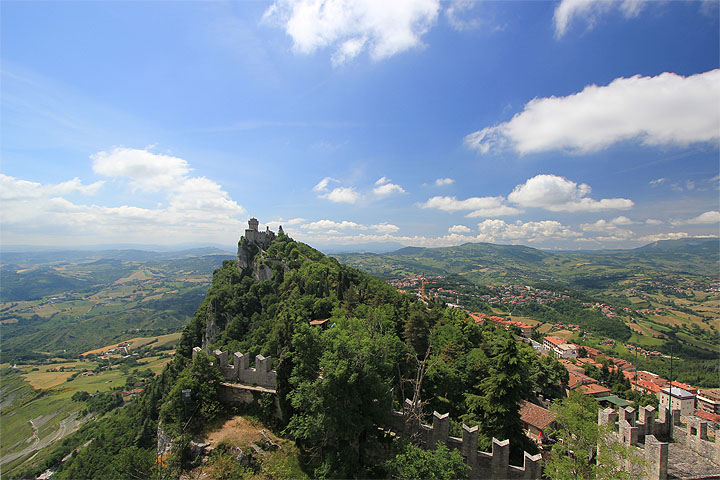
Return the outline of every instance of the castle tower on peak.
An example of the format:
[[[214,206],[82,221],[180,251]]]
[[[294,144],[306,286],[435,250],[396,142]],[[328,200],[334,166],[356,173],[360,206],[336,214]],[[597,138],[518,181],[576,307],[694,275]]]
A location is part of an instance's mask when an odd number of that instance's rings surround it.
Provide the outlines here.
[[[275,238],[275,233],[269,230],[268,226],[265,231],[259,231],[259,221],[254,217],[248,221],[248,229],[245,230],[244,238],[249,242],[255,243],[264,249],[268,248],[271,243]]]

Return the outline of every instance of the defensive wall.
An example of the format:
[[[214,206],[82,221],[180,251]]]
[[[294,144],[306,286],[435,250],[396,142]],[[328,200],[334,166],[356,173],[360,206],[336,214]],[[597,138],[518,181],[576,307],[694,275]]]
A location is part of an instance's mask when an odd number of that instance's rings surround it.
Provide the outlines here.
[[[657,420],[655,417],[656,409],[650,405],[637,410],[632,407],[621,408],[617,411],[611,408],[599,411],[598,424],[612,426],[611,436],[617,441],[627,446],[635,447],[634,454],[646,462],[645,478],[652,480],[665,480],[669,478],[668,471],[669,443],[660,439],[673,441],[689,454],[693,453],[720,467],[720,441],[712,442],[707,439],[707,422],[693,417],[685,417],[687,424],[682,424],[679,410],[670,411],[666,408],[659,408]]]
[[[483,452],[478,449],[478,427],[462,426],[462,438],[453,437],[449,435],[450,418],[448,414],[433,413],[433,425],[427,425],[417,422],[413,424],[408,421],[411,401],[407,398],[403,412],[392,411],[391,429],[399,435],[409,437],[416,433],[421,447],[428,449],[435,449],[438,441],[445,444],[448,448],[458,450],[462,455],[469,468],[469,479],[539,479],[541,475],[541,454],[531,455],[525,451],[523,466],[509,465],[510,444],[509,440],[492,439],[492,452]]]
[[[260,386],[274,391],[277,387],[277,375],[275,371],[271,369],[272,362],[270,357],[265,357],[259,354],[255,358],[255,368],[249,368],[250,356],[236,351],[232,356],[233,364],[228,364],[228,351],[215,350],[213,354],[215,362],[226,381],[233,383],[238,383],[253,386]],[[193,357],[202,349],[196,346],[193,350]]]

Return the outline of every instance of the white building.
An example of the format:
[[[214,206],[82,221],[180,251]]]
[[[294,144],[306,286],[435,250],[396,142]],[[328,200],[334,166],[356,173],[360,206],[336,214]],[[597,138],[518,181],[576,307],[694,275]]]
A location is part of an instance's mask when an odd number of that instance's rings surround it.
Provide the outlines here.
[[[556,357],[568,359],[573,358],[577,358],[577,346],[566,341],[566,340],[559,337],[551,336],[545,336],[543,344],[548,350],[553,352]]]
[[[659,406],[667,408],[671,410],[680,410],[682,416],[689,416],[694,414],[695,410],[695,395],[683,389],[676,387],[665,387],[659,393]]]

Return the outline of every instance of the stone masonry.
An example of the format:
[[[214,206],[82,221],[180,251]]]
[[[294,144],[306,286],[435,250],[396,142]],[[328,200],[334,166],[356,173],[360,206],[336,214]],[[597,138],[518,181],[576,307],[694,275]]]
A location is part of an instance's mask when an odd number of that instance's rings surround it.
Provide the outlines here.
[[[410,436],[414,429],[419,435],[422,448],[434,449],[438,441],[444,444],[449,448],[459,450],[469,468],[469,479],[539,479],[541,475],[541,455],[531,455],[525,451],[523,466],[509,465],[510,440],[498,440],[493,437],[492,449],[490,453],[478,451],[478,427],[469,427],[463,424],[463,433],[462,438],[449,436],[449,414],[433,413],[433,426],[421,424],[408,426],[406,420],[411,402],[408,398],[406,402],[406,408],[404,412],[392,412],[392,422],[391,429],[399,435]]]
[[[599,411],[598,425],[610,425],[613,429],[613,435],[617,441],[625,445],[636,447],[635,454],[646,462],[645,478],[653,480],[665,480],[669,478],[720,478],[720,442],[709,442],[707,435],[707,423],[694,417],[686,417],[687,425],[682,424],[679,410],[670,411],[661,407],[655,420],[655,407],[649,406],[640,408],[639,412],[630,406],[616,411],[611,408]],[[674,465],[667,460],[671,457],[671,448],[683,450],[686,465],[692,466],[692,457],[698,457],[701,469],[695,472],[687,471],[693,469],[685,466],[684,471],[674,472]],[[672,440],[676,443],[666,443],[658,439]]]

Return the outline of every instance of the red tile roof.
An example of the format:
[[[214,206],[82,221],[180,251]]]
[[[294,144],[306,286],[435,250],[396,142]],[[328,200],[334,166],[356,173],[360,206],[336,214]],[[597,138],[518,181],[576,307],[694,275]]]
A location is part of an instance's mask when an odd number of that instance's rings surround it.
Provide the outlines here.
[[[606,395],[610,393],[610,389],[598,384],[590,384],[586,385],[579,386],[579,390],[586,395],[594,396],[602,394],[602,395]]]
[[[657,393],[661,391],[661,386],[653,382],[646,380],[638,380],[636,381],[631,381],[631,383],[636,385],[636,386],[653,393]]]
[[[554,336],[546,336],[545,339],[546,340],[554,345],[559,345],[566,344],[569,342],[568,341],[562,338]]]
[[[720,414],[714,414],[700,410],[699,410],[695,412],[695,416],[703,419],[706,420],[718,423],[720,423]]]
[[[670,383],[672,384],[671,385],[682,389],[694,394],[697,393],[697,389],[689,385],[675,381],[674,381]]]
[[[521,401],[519,413],[520,413],[522,421],[541,430],[543,430],[556,419],[556,415],[551,411],[527,401]]]
[[[313,320],[308,323],[313,326],[319,325],[322,325],[328,321],[330,319],[316,319],[318,320]]]

